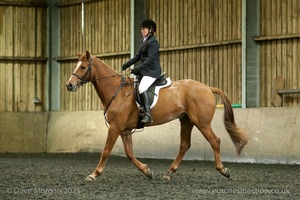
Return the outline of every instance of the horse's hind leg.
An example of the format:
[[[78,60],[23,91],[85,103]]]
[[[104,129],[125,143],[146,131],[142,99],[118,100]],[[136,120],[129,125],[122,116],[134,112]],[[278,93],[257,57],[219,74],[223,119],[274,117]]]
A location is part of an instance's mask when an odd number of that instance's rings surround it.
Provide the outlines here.
[[[193,126],[193,125],[190,121],[186,115],[180,118],[181,126],[181,133],[180,131],[181,136],[180,149],[175,160],[173,162],[167,172],[163,177],[163,179],[168,180],[170,180],[171,179],[171,175],[177,171],[178,167],[184,156],[190,147],[191,145],[191,141],[190,143],[191,137],[191,133]]]
[[[214,133],[211,127],[211,125],[207,124],[203,125],[202,123],[201,127],[199,127],[197,126],[200,131],[201,131],[203,135],[210,144],[214,152],[215,165],[217,170],[223,175],[228,178],[230,178],[230,172],[228,168],[224,168],[224,167],[221,161],[220,152],[220,140]]]
[[[148,178],[153,179],[153,174],[151,170],[147,167],[147,165],[142,163],[138,160],[136,158],[134,155],[132,148],[133,145],[132,140],[131,131],[125,131],[121,136],[122,139],[125,152],[129,160],[131,160],[137,168],[145,174]]]

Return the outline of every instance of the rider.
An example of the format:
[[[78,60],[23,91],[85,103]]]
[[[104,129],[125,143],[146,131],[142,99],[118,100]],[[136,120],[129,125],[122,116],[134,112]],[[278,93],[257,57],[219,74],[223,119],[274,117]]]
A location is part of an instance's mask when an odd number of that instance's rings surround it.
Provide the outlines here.
[[[141,65],[133,68],[131,71],[132,74],[142,76],[139,86],[138,90],[141,98],[144,103],[144,108],[145,114],[141,122],[146,123],[152,122],[152,119],[150,111],[150,105],[148,96],[146,92],[150,86],[154,83],[156,79],[160,77],[161,73],[161,69],[159,55],[159,48],[160,46],[158,41],[154,35],[156,31],[156,23],[150,19],[146,19],[140,25],[142,37],[143,37],[140,43],[140,47],[138,53],[131,59],[127,62],[122,65],[122,70],[125,70],[132,65],[141,60]]]

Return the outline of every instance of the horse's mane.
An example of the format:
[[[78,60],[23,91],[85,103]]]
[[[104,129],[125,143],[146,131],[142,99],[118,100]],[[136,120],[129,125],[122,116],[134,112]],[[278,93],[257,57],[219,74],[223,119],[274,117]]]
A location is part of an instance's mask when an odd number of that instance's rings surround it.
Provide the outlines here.
[[[91,56],[94,58],[96,58],[94,59],[100,63],[100,64],[104,65],[115,73],[118,74],[120,74],[110,66],[104,61],[95,56]]]

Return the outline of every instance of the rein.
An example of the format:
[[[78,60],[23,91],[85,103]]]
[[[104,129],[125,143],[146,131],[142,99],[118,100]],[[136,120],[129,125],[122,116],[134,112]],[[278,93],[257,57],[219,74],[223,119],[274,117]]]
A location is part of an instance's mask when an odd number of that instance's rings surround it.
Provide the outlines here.
[[[97,78],[96,78],[93,80],[87,81],[87,77],[89,74],[89,76],[91,75],[92,67],[93,61],[92,63],[92,58],[90,58],[88,68],[84,75],[81,77],[75,73],[73,73],[71,74],[78,78],[81,82],[81,85],[83,85],[90,82],[94,82],[94,81],[103,79],[110,78],[118,76],[122,76],[123,78],[123,75],[119,74],[117,74],[105,77]]]
[[[121,88],[125,86],[123,85],[126,85],[126,82],[123,75],[122,77],[122,81],[120,85],[110,100],[107,106],[106,107],[105,109],[104,107],[104,116],[105,116],[107,111],[109,107],[113,101],[113,99],[114,101],[117,95],[121,89]]]
[[[94,79],[89,81],[87,80],[87,76],[89,76],[90,77],[92,70],[93,61],[92,63],[92,57],[90,57],[88,68],[84,75],[81,77],[76,74],[77,73],[72,73],[72,75],[73,75],[79,79],[81,81],[80,84],[83,85],[90,82],[95,82],[95,81],[120,76],[122,80],[120,85],[112,97],[104,110],[104,117],[106,122],[107,122],[106,115],[108,109],[112,103],[113,102],[120,91],[126,84],[132,84],[132,82],[127,83],[125,77],[121,74],[116,74],[109,76],[97,78]],[[106,125],[107,127],[107,124]]]
[[[122,88],[123,87],[127,84],[128,84],[125,80],[124,76],[122,75],[121,74],[122,80],[122,81],[120,85],[112,97],[107,105],[104,109],[103,116],[104,114],[105,124],[107,128],[109,128],[108,121],[106,115],[108,109],[112,103],[115,99],[118,94]],[[131,84],[130,82],[129,84]]]

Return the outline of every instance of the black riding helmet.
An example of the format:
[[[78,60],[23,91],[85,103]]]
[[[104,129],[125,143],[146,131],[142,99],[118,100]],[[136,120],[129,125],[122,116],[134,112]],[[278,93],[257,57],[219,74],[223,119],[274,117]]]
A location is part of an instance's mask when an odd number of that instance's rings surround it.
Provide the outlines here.
[[[156,32],[156,23],[151,19],[146,19],[141,23],[140,27],[146,27],[153,30],[153,32]]]

